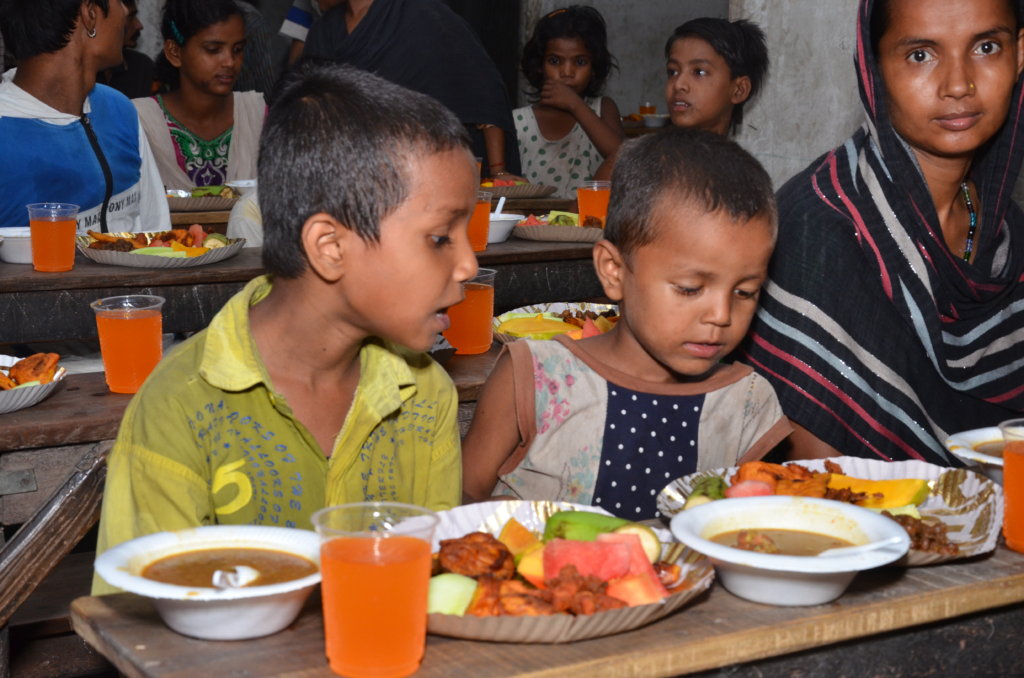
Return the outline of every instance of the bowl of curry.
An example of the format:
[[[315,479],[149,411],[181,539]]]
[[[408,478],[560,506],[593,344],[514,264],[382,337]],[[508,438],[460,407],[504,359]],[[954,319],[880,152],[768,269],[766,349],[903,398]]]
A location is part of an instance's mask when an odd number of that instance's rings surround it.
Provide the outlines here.
[[[164,622],[176,632],[195,638],[215,640],[235,640],[260,637],[276,633],[293,622],[310,593],[320,581],[319,556],[320,539],[313,531],[277,527],[220,525],[152,534],[120,544],[100,554],[95,563],[97,573],[111,585],[150,599]]]

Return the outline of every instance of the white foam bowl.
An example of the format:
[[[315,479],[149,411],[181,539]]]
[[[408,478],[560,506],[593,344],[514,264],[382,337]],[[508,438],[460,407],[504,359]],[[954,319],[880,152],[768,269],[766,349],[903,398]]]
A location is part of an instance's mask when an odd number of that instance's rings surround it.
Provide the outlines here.
[[[492,213],[490,217],[488,236],[488,242],[490,244],[503,242],[508,239],[515,225],[525,217],[523,215],[515,214],[503,214],[496,216]]]
[[[0,237],[2,241],[0,245],[0,261],[19,264],[32,264],[30,227],[6,227],[0,229]]]
[[[678,513],[671,519],[671,529],[676,539],[710,558],[724,587],[736,596],[759,603],[780,606],[817,605],[836,599],[844,592],[858,571],[879,567],[901,558],[909,550],[910,540],[905,530],[896,522],[875,512],[850,504],[828,500],[785,496],[767,496],[716,500]],[[834,536],[861,545],[898,537],[896,544],[868,552],[834,557],[774,555],[733,548],[709,540],[717,535],[738,530],[759,528],[799,530]]]
[[[226,182],[226,185],[232,188],[239,196],[243,196],[255,190],[257,186],[257,179],[248,179],[246,180],[237,180]]]
[[[1004,463],[1002,457],[984,453],[980,450],[991,445],[1003,445],[1003,436],[1001,430],[997,427],[986,427],[952,434],[945,442],[946,448],[972,468],[978,470],[998,484],[1003,485],[1003,467]]]
[[[669,114],[643,114],[643,119],[644,125],[649,128],[656,128],[661,127],[667,124],[669,120]]]
[[[96,572],[110,584],[126,591],[150,598],[163,621],[176,632],[196,638],[215,640],[236,640],[260,637],[278,632],[294,621],[312,590],[320,581],[320,572],[295,580],[268,585],[225,589],[180,586],[154,581],[140,576],[146,566],[158,559],[178,553],[211,548],[261,548],[282,551],[303,557],[319,565],[320,538],[315,532],[290,528],[222,525],[202,527],[174,532],[161,532],[122,543],[101,554],[95,561]]]

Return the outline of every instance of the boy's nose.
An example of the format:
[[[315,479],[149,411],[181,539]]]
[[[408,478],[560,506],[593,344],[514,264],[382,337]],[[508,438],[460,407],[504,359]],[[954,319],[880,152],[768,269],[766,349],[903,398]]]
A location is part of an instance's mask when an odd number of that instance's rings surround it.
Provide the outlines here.
[[[718,326],[727,326],[731,324],[731,311],[732,305],[731,300],[723,295],[710,295],[707,301],[707,305],[702,316],[702,320],[707,323]]]
[[[468,280],[474,277],[478,271],[478,261],[469,241],[468,237],[459,239],[456,251],[456,261],[453,273],[453,278],[460,283]]]

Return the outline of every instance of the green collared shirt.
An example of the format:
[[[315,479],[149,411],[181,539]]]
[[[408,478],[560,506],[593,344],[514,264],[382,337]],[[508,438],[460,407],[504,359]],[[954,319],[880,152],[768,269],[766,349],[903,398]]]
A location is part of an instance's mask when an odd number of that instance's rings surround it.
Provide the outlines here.
[[[101,518],[98,552],[124,541],[150,533],[211,524],[257,524],[311,529],[310,514],[325,506],[357,501],[400,501],[442,510],[458,505],[461,491],[461,468],[456,391],[446,372],[427,356],[376,340],[367,340],[360,352],[360,382],[329,459],[273,386],[252,340],[248,309],[267,295],[272,285],[265,276],[252,281],[225,305],[205,330],[190,338],[162,361],[127,408],[110,459]],[[114,590],[96,577],[94,594]]]

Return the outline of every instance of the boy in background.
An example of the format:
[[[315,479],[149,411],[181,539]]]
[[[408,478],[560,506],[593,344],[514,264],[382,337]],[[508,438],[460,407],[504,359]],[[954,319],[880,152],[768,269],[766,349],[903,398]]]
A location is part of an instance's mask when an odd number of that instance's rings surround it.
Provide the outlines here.
[[[746,366],[721,362],[743,338],[755,312],[776,237],[776,210],[770,179],[758,162],[733,142],[718,134],[681,127],[623,144],[614,174],[605,239],[594,245],[593,260],[607,297],[619,303],[620,319],[608,333],[578,341],[562,337],[546,341],[521,340],[508,345],[484,387],[463,447],[464,496],[472,502],[496,495],[591,504],[632,521],[657,517],[656,496],[671,480],[698,471],[760,459],[792,430],[769,383]]]
[[[224,306],[206,329],[192,337],[161,362],[128,407],[110,458],[97,552],[143,534],[210,524],[258,524],[310,528],[309,516],[323,506],[367,500],[399,501],[445,510],[459,503],[461,484],[456,391],[447,374],[424,353],[448,324],[446,309],[462,300],[462,285],[478,268],[467,238],[467,223],[475,201],[478,174],[463,125],[436,101],[357,69],[307,63],[286,77],[269,112],[260,144],[259,181],[265,236],[262,261],[269,275],[253,280]],[[97,577],[94,592],[112,590]]]

